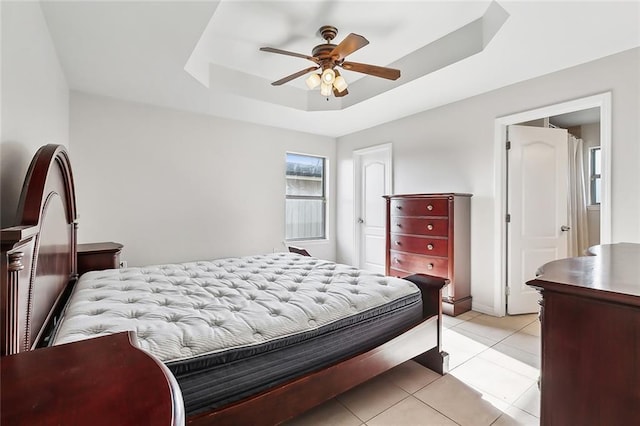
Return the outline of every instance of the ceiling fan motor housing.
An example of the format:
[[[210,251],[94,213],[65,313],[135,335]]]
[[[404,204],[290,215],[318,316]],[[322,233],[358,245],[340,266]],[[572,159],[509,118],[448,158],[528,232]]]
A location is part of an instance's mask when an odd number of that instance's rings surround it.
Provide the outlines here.
[[[330,53],[333,51],[336,46],[335,44],[325,43],[326,44],[321,44],[314,47],[312,51],[312,56],[316,57],[321,61],[331,59]]]
[[[335,38],[338,32],[337,28],[333,26],[327,25],[320,27],[319,31],[318,32],[324,40],[325,39],[328,43]]]

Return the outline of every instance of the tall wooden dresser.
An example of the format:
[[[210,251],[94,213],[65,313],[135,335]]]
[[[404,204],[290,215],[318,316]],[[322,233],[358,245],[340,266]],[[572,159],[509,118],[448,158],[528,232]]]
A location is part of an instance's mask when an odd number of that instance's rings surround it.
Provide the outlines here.
[[[413,194],[385,196],[387,209],[386,240],[386,275],[403,277],[416,273],[423,273],[447,278],[451,281],[443,290],[443,313],[453,316],[458,315],[471,309],[470,278],[470,202],[471,194],[449,193],[437,194]]]

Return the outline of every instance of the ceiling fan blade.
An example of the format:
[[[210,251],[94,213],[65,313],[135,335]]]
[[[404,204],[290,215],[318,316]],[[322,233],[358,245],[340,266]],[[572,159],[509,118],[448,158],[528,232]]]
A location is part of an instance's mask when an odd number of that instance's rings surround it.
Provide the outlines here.
[[[316,63],[318,63],[318,59],[312,56],[302,54],[283,50],[269,47],[261,47],[259,50],[261,51],[280,54],[285,55],[297,57],[305,59],[307,59]]]
[[[311,71],[316,70],[320,67],[315,66],[313,66],[283,78],[279,80],[272,83],[270,84],[274,86],[278,86],[288,82],[304,75],[310,72]]]
[[[342,97],[346,96],[349,92],[348,93],[348,89],[344,89],[342,92],[338,92],[338,91],[334,86],[333,91],[334,97],[339,98],[337,97]]]
[[[400,76],[400,70],[366,64],[351,62],[344,62],[341,66],[346,70],[358,72],[366,74],[391,80],[397,80]]]
[[[360,35],[354,33],[350,33],[347,37],[334,48],[330,55],[335,61],[339,61],[343,59],[350,54],[367,45],[369,42],[366,38]]]

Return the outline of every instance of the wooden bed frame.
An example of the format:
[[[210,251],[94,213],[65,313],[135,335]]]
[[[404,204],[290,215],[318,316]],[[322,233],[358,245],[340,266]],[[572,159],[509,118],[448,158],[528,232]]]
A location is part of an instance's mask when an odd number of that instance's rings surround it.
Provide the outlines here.
[[[77,217],[73,176],[68,154],[64,146],[51,144],[41,147],[34,157],[27,173],[18,209],[19,225],[1,230],[2,260],[2,273],[0,293],[0,312],[2,319],[0,330],[0,355],[8,355],[36,349],[47,344],[47,338],[77,279]],[[412,358],[442,375],[448,371],[448,355],[441,351],[442,314],[441,307],[441,289],[447,283],[447,279],[423,275],[406,277],[421,288],[423,303],[423,321],[384,344],[343,361],[293,380],[264,392],[213,411],[188,417],[187,425],[259,424],[272,425],[291,418]]]

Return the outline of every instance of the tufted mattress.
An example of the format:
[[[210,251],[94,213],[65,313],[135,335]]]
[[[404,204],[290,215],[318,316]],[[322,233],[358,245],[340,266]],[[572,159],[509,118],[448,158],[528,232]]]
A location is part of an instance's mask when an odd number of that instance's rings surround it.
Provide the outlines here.
[[[170,368],[180,385],[189,415],[238,400],[383,343],[421,320],[422,310],[420,291],[409,281],[380,275],[327,261],[288,253],[274,254],[186,263],[90,272],[82,275],[76,286],[53,338],[53,344],[60,344],[127,330],[136,330],[140,347],[156,356]]]

